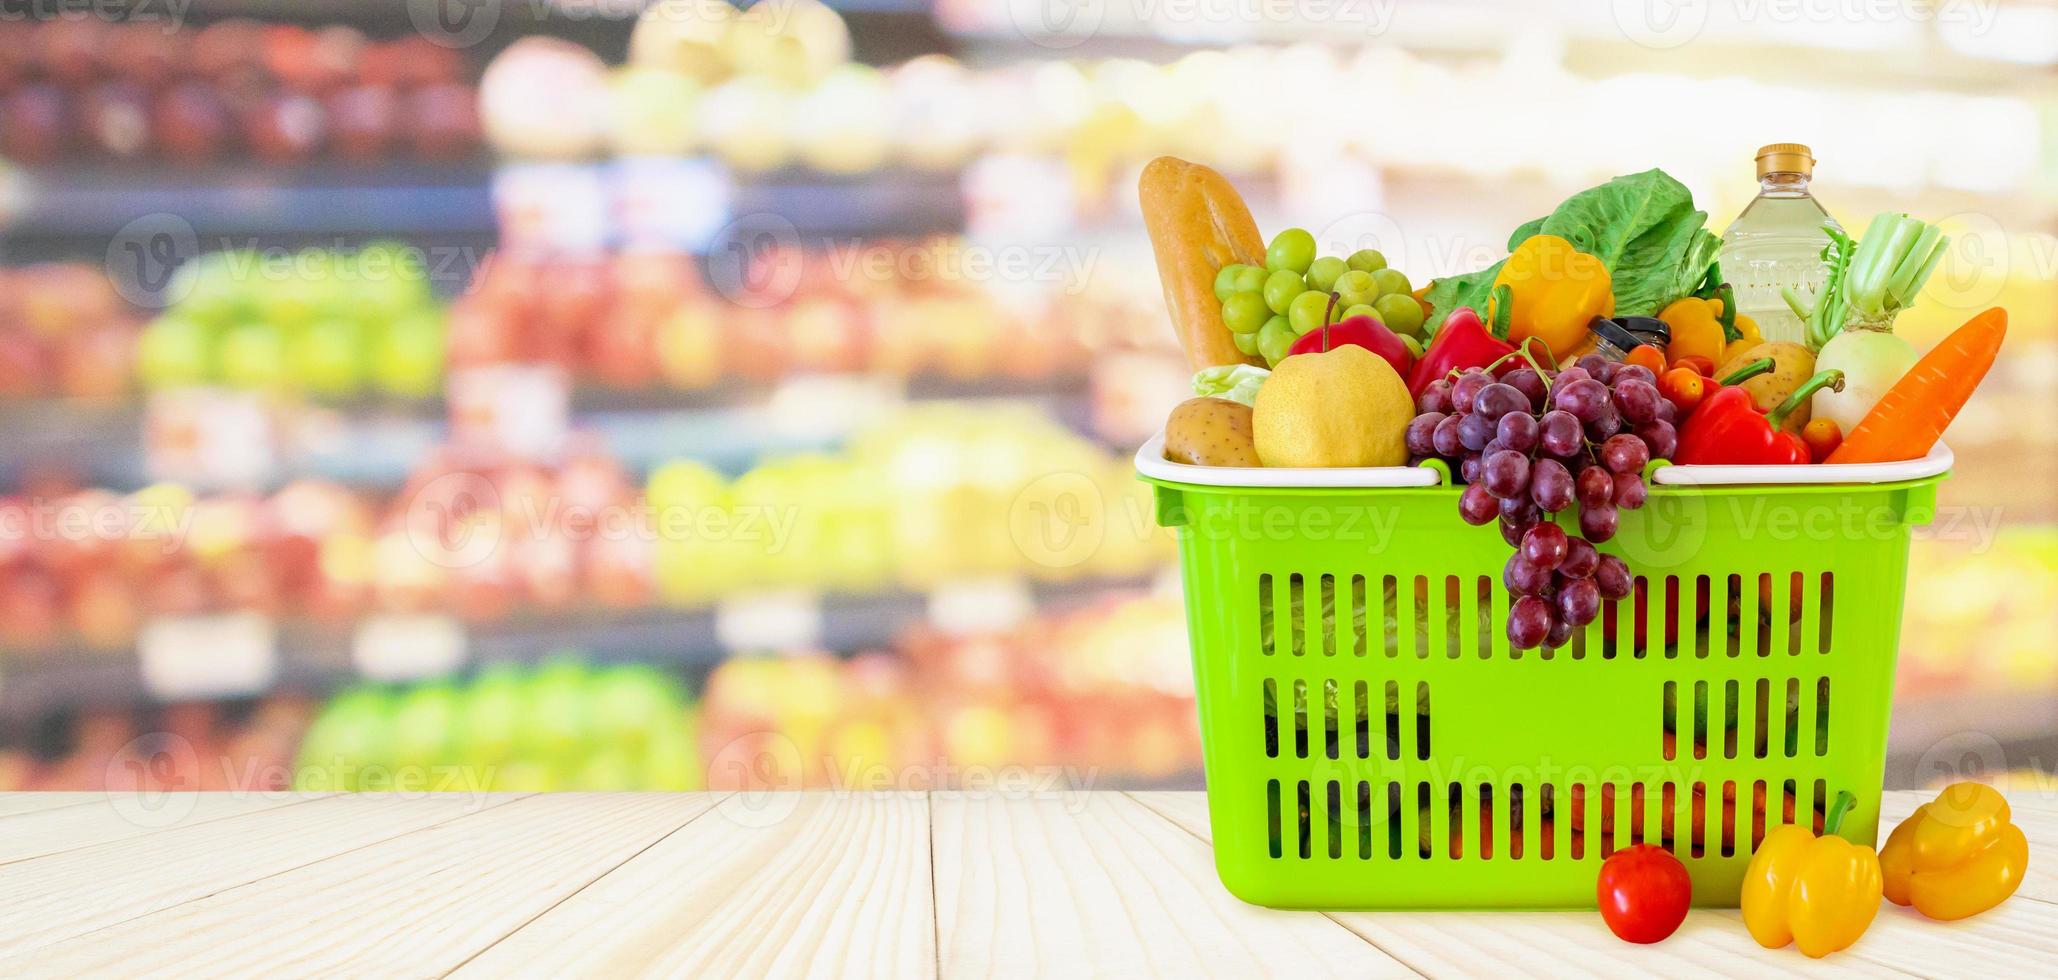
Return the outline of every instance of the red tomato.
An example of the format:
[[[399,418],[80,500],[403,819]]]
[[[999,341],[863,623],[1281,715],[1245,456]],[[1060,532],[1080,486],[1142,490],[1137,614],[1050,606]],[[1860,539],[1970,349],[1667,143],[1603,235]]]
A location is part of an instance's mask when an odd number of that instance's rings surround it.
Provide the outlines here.
[[[1668,851],[1653,844],[1638,844],[1611,854],[1602,865],[1597,884],[1597,897],[1601,914],[1613,933],[1627,942],[1645,944],[1659,942],[1673,933],[1684,919],[1691,901],[1691,881],[1682,863]]]
[[[1688,355],[1673,361],[1673,367],[1689,367],[1699,374],[1706,377],[1712,377],[1716,369],[1716,365],[1710,358],[1700,355]]]
[[[1660,375],[1658,385],[1661,395],[1671,401],[1682,417],[1692,412],[1702,399],[1709,384],[1709,379],[1691,367],[1675,367]]]

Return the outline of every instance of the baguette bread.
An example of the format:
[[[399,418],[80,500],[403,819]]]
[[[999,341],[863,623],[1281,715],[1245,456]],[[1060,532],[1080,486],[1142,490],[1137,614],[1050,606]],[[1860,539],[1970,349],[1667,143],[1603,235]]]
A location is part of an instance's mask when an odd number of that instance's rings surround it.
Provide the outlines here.
[[[1213,292],[1216,275],[1223,266],[1234,263],[1263,266],[1265,245],[1245,202],[1227,179],[1211,168],[1164,155],[1151,161],[1144,169],[1138,187],[1143,217],[1154,252],[1169,315],[1193,370],[1228,364],[1262,364],[1261,359],[1239,352],[1221,318],[1222,305]]]

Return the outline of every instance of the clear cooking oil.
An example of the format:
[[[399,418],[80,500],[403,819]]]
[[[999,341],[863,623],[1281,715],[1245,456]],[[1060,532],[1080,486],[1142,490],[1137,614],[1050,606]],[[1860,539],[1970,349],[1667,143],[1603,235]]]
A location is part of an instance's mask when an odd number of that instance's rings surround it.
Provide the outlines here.
[[[1806,144],[1778,143],[1760,147],[1756,160],[1761,192],[1730,224],[1723,235],[1718,258],[1723,275],[1734,291],[1739,314],[1753,317],[1766,341],[1804,342],[1805,326],[1782,298],[1782,287],[1791,287],[1804,296],[1811,296],[1822,286],[1828,268],[1821,255],[1830,238],[1822,226],[1836,224],[1811,194],[1809,186],[1815,161]]]

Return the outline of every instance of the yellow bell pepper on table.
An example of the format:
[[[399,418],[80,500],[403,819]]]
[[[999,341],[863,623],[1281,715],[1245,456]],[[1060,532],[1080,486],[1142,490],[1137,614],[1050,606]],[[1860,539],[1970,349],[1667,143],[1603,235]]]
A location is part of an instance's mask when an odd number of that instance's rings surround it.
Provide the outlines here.
[[[1898,905],[1910,906],[1932,919],[1957,920],[1988,910],[2008,898],[2022,882],[2029,857],[2025,833],[2013,823],[2009,804],[1992,786],[1961,781],[1944,788],[1934,801],[1921,805],[1890,834],[1879,855],[1886,898]]]
[[[1540,234],[1524,240],[1508,257],[1494,281],[1494,287],[1509,286],[1511,299],[1508,315],[1508,339],[1519,347],[1533,336],[1546,346],[1555,358],[1564,358],[1587,341],[1589,323],[1595,316],[1607,317],[1614,313],[1612,282],[1607,266],[1597,257],[1578,251],[1567,238]],[[1485,322],[1495,323],[1497,297],[1489,306]]]
[[[1865,933],[1877,912],[1883,891],[1881,864],[1873,849],[1844,840],[1835,833],[1855,797],[1841,792],[1826,818],[1826,833],[1819,838],[1806,826],[1788,824],[1768,832],[1753,855],[1741,887],[1741,910],[1747,929],[1759,945],[1775,950],[1791,943],[1813,959],[1850,947]]]

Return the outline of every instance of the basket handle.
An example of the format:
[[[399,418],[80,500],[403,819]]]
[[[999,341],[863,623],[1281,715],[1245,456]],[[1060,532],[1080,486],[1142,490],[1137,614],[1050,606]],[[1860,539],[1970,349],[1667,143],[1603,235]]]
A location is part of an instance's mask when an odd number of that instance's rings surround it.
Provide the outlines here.
[[[1179,490],[1160,484],[1154,484],[1154,506],[1156,523],[1161,527],[1169,528],[1185,526],[1190,523],[1190,513],[1184,502],[1183,493]]]
[[[1935,519],[1937,491],[1937,482],[1932,480],[1902,490],[1899,495],[1899,510],[1902,523],[1908,526],[1926,526]]]

